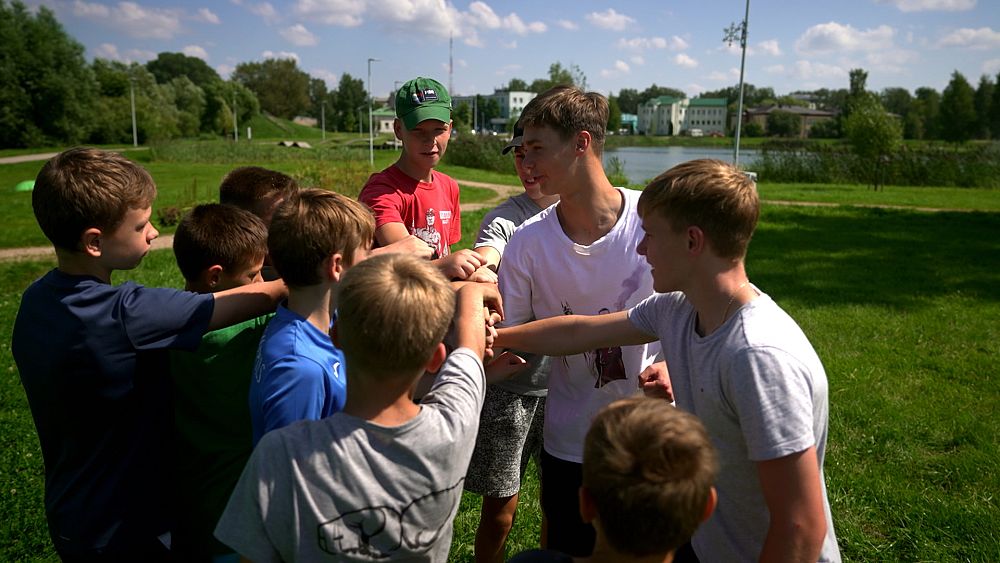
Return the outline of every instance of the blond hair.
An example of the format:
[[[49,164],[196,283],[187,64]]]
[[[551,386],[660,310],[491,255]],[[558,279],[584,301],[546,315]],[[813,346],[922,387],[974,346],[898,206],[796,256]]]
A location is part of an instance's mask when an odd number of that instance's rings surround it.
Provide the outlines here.
[[[719,160],[701,159],[682,163],[666,171],[650,182],[641,195],[638,204],[638,214],[656,213],[668,220],[675,233],[694,225],[701,229],[717,255],[723,258],[738,259],[745,257],[747,248],[758,221],[760,205],[755,183],[742,171],[730,164]]]
[[[634,556],[644,556],[674,551],[689,540],[704,517],[717,471],[716,455],[705,428],[697,418],[660,400],[643,397],[635,397],[614,402],[597,414],[585,439],[583,465],[583,485],[596,506],[600,527],[614,550]]]
[[[195,281],[209,266],[220,265],[227,273],[248,266],[263,259],[267,251],[267,229],[262,220],[250,212],[231,205],[213,204],[198,205],[185,215],[178,224],[173,240],[173,249],[178,266],[187,282]]]
[[[315,285],[323,281],[318,269],[324,261],[335,253],[341,254],[347,266],[353,263],[355,249],[370,246],[374,237],[375,223],[371,212],[362,204],[342,194],[318,188],[306,188],[294,193],[278,206],[274,213],[269,230],[267,245],[273,266],[288,286],[293,288]]]
[[[106,233],[114,231],[122,222],[129,209],[144,209],[151,206],[156,196],[156,187],[150,175],[145,169],[116,153],[84,147],[65,150],[48,161],[37,175],[32,196],[33,211],[42,231],[55,247],[73,251],[79,250],[80,237],[85,230],[94,227]]]
[[[455,294],[441,272],[427,261],[410,255],[394,253],[376,256],[363,261],[346,273],[338,289],[337,335],[350,370],[381,377],[412,376],[420,373],[445,335],[455,313]]]
[[[525,106],[521,114],[520,123],[521,127],[550,127],[556,131],[562,140],[567,141],[582,131],[588,131],[591,135],[593,149],[598,155],[602,154],[608,120],[609,108],[607,99],[601,94],[594,92],[584,92],[577,87],[562,85],[553,87],[534,98]]]

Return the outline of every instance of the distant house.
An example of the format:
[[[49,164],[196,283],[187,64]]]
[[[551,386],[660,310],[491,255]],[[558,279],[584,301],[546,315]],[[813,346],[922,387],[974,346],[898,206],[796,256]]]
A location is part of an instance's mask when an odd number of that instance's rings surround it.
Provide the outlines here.
[[[725,134],[727,100],[723,98],[695,98],[691,99],[661,96],[646,101],[639,106],[637,133],[649,135],[671,136],[691,133],[690,131],[696,129],[707,135],[714,133]]]
[[[515,119],[519,117],[525,105],[538,94],[533,92],[523,91],[513,91],[498,89],[489,95],[482,95],[480,99],[482,104],[489,99],[495,100],[500,110],[500,115],[493,118],[487,123],[482,123],[474,117],[473,124],[478,124],[479,128],[496,132],[504,132],[511,119]],[[452,101],[453,108],[457,108],[461,104],[467,104],[471,110],[475,109],[481,111],[476,104],[474,95],[472,96],[453,96]]]
[[[743,123],[745,125],[752,122],[760,125],[763,130],[766,130],[768,115],[777,111],[781,111],[794,114],[800,116],[800,125],[799,138],[806,138],[812,126],[819,122],[829,120],[835,118],[838,113],[829,111],[813,109],[807,107],[783,105],[770,105],[744,110]]]
[[[394,134],[393,123],[395,116],[395,111],[388,107],[381,107],[372,111],[373,130],[377,134]]]
[[[620,128],[623,130],[627,130],[628,134],[633,134],[638,131],[638,124],[639,118],[637,114],[625,113],[621,113]]]

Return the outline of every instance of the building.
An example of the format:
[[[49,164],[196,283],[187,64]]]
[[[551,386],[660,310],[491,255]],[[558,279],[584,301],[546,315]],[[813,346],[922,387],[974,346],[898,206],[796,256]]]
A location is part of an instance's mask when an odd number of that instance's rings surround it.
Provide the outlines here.
[[[835,112],[813,109],[807,107],[795,106],[771,105],[744,110],[743,124],[754,123],[758,123],[765,132],[767,129],[767,119],[770,114],[774,112],[781,111],[791,113],[800,117],[800,125],[799,138],[806,138],[812,126],[818,122],[833,119],[837,115]]]
[[[506,131],[508,123],[513,119],[519,117],[525,105],[538,94],[533,92],[521,91],[512,91],[497,89],[492,94],[479,96],[479,104],[485,104],[489,100],[495,101],[499,109],[499,115],[490,119],[488,123],[483,123],[482,109],[478,106],[475,95],[471,96],[452,96],[452,108],[456,108],[461,104],[466,104],[479,115],[473,117],[473,121],[470,125],[477,126],[481,130],[500,132]]]
[[[688,134],[695,129],[700,130],[702,134],[725,134],[726,126],[727,100],[723,98],[695,98],[691,99],[661,96],[646,101],[639,106],[637,133],[649,135],[670,136]]]
[[[373,130],[377,134],[386,134],[393,135],[394,133],[393,123],[395,118],[395,112],[392,108],[386,107],[382,107],[373,110],[372,115]]]

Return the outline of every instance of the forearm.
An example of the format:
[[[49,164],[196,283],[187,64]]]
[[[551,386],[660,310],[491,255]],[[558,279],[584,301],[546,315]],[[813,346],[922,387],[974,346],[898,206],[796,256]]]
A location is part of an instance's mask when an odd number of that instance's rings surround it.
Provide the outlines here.
[[[809,561],[817,561],[821,552],[823,542],[826,532],[826,525],[825,518],[819,520],[804,518],[800,520],[790,519],[777,521],[772,517],[759,559],[762,562]]]
[[[496,249],[490,246],[479,246],[473,250],[485,260],[485,266],[490,267],[495,271],[497,268],[501,260],[501,255]]]
[[[823,498],[823,489],[814,446],[804,451],[773,460],[758,462],[758,475],[769,514],[769,526],[759,561],[817,561],[821,551],[827,527]]]
[[[480,357],[484,355],[486,342],[484,306],[482,293],[472,284],[467,284],[458,289],[456,296],[456,308],[454,328],[456,347],[463,347],[471,349]]]
[[[287,296],[287,288],[281,279],[269,282],[264,282],[251,284],[216,293],[213,312],[209,325],[209,330],[214,330],[232,325],[274,311],[278,303]]]
[[[526,352],[555,356],[571,355],[585,352],[600,348],[642,344],[654,341],[656,337],[638,330],[628,321],[626,311],[607,315],[588,316],[582,315],[568,315],[552,317],[523,324],[518,326],[500,329],[494,345],[495,348],[508,348]]]

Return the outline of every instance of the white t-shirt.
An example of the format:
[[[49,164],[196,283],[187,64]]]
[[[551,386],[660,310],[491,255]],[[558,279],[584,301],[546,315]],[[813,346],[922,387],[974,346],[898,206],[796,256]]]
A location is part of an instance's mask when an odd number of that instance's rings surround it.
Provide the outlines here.
[[[815,446],[822,481],[828,422],[828,384],[823,365],[800,327],[765,293],[742,307],[717,330],[703,338],[695,330],[697,313],[681,292],[653,295],[629,311],[629,320],[641,331],[658,336],[669,368],[676,406],[694,414],[703,422],[719,455],[720,471],[717,481],[718,507],[708,521],[701,525],[691,540],[697,556],[704,561],[741,561],[758,559],[769,524],[769,515],[759,482],[756,462],[780,458]],[[828,530],[819,561],[841,561],[824,481],[823,496]]]
[[[295,423],[266,434],[255,449],[214,532],[218,539],[254,562],[407,560],[412,561],[446,561],[450,547],[454,518],[459,508],[465,475],[474,446],[485,389],[485,377],[480,359],[470,350],[461,347],[449,355],[431,391],[423,397],[418,415],[400,426],[386,427],[340,412],[321,420]]]
[[[505,313],[504,326],[514,326],[532,320],[567,314],[593,315],[623,311],[638,303],[653,293],[650,267],[635,250],[643,234],[636,207],[640,191],[618,188],[625,199],[623,212],[610,232],[589,246],[579,245],[566,236],[559,222],[556,204],[530,219],[515,231],[507,246],[499,274]],[[544,448],[551,456],[581,464],[584,438],[594,415],[610,402],[639,393],[637,376],[653,362],[660,348],[657,343],[597,350],[578,355],[552,358],[544,427]]]

